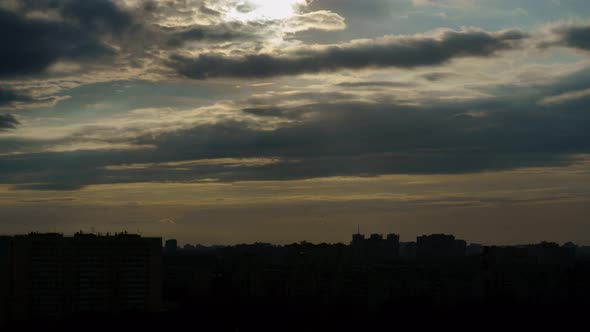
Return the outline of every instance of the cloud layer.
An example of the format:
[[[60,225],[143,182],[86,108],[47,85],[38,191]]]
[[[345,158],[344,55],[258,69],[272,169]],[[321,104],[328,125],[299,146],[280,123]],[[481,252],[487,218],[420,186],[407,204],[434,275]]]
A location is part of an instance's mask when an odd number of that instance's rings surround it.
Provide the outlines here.
[[[0,114],[0,131],[8,129],[14,129],[19,123],[18,121],[13,115],[9,114],[3,114],[5,115]]]
[[[0,77],[15,77],[40,73],[44,71],[51,65],[61,60],[86,61],[96,61],[96,58],[111,56],[115,53],[114,49],[99,39],[96,30],[104,28],[101,20],[88,20],[81,16],[77,24],[66,21],[56,21],[44,18],[27,18],[16,13],[0,9],[0,41],[3,45],[0,49]]]
[[[104,0],[13,0],[0,4],[0,109],[10,114],[0,115],[0,182],[21,190],[76,190],[92,184],[162,181],[219,181],[303,179],[336,176],[372,176],[386,174],[439,174],[476,172],[536,166],[568,165],[583,159],[590,149],[589,124],[586,114],[590,88],[587,54],[590,29],[587,24],[548,23],[529,31],[510,27],[470,27],[469,21],[458,23],[441,10],[476,10],[476,1],[374,1],[369,2],[324,0],[309,2],[295,1],[298,5],[274,17],[257,2],[186,0],[160,1]],[[418,15],[413,24],[435,14],[436,20],[407,32],[390,31],[385,35],[355,25],[373,18],[382,26],[411,18]],[[149,82],[152,86],[137,93],[133,88]],[[439,27],[442,19],[449,19],[447,27]],[[555,61],[553,68],[545,63]]]
[[[180,118],[176,122],[167,122],[166,116],[173,117],[173,112],[157,115],[162,123],[158,130],[152,125],[143,129],[131,127],[126,128],[88,127],[53,143],[58,145],[100,143],[113,148],[88,151],[39,152],[0,157],[0,182],[13,184],[15,189],[70,190],[93,184],[174,181],[184,182],[203,181],[283,180],[338,176],[373,176],[385,174],[453,174],[535,167],[571,165],[584,159],[583,155],[590,153],[590,124],[586,113],[589,94],[582,94],[551,103],[543,102],[545,96],[559,96],[562,92],[590,87],[589,68],[579,72],[539,86],[498,86],[494,97],[482,97],[465,100],[424,100],[418,105],[375,98],[371,102],[356,100],[345,94],[332,94],[329,103],[312,94],[291,95],[290,99],[306,99],[301,105],[291,106],[284,102],[276,106],[274,98],[259,99],[248,107],[234,109],[232,118],[221,118],[209,123],[198,123],[177,127],[187,120]],[[52,143],[46,140],[37,142],[12,142],[16,145],[37,147]],[[270,123],[279,123],[276,128],[262,126]],[[114,149],[124,144],[126,149]]]
[[[440,65],[455,58],[468,57],[489,57],[500,51],[514,49],[527,35],[517,30],[510,30],[492,33],[478,30],[465,30],[459,31],[445,30],[437,31],[434,35],[412,36],[391,36],[373,40],[363,40],[337,45],[298,48],[288,55],[255,54],[242,57],[229,57],[210,54],[203,54],[195,58],[179,55],[172,55],[170,65],[184,76],[196,79],[202,79],[220,77],[267,77],[283,75],[292,75],[349,69],[358,69],[388,67],[411,68],[422,66]]]

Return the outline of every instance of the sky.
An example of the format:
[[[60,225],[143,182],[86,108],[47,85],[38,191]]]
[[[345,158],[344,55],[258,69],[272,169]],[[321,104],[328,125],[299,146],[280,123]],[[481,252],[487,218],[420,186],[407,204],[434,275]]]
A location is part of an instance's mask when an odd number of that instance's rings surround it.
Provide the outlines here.
[[[248,242],[348,242],[352,233],[399,233],[403,242],[422,234],[449,233],[471,242],[486,244],[517,244],[543,241],[590,243],[590,6],[583,0],[37,0],[0,0],[0,233],[57,232],[131,232],[177,239],[182,243],[229,244]]]

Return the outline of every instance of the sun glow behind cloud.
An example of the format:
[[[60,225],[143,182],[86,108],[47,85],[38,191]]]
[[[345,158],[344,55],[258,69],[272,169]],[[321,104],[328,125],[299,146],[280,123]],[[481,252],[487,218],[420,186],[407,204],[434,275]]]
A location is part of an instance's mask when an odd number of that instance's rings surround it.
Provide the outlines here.
[[[298,7],[307,5],[307,0],[248,0],[239,2],[235,9],[228,13],[230,17],[238,20],[247,21],[266,19],[271,20],[282,19],[286,19],[297,14]]]

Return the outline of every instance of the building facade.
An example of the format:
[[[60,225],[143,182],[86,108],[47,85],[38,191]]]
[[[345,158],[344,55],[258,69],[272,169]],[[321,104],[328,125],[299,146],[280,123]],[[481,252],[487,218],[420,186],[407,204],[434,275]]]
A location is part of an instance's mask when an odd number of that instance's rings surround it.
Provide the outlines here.
[[[162,242],[160,238],[146,238],[125,233],[105,236],[90,234],[77,234],[72,237],[66,237],[60,234],[33,234],[7,238],[5,251],[10,272],[5,276],[10,287],[6,293],[10,303],[7,309],[7,317],[16,320],[24,320],[34,318],[59,318],[76,313],[118,313],[128,311],[153,312],[160,309],[161,297],[161,249]]]

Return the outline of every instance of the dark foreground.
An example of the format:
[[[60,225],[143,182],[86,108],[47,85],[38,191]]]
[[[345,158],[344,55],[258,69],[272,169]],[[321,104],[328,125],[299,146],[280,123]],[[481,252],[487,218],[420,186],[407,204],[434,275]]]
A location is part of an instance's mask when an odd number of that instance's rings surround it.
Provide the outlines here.
[[[106,315],[91,315],[77,314],[58,321],[13,322],[6,330],[113,331],[139,331],[143,330],[180,331],[384,331],[439,329],[463,331],[546,330],[561,331],[572,328],[587,329],[590,304],[590,261],[546,250],[540,255],[532,256],[515,249],[488,249],[477,255],[454,258],[418,258],[357,256],[348,246],[328,246],[296,245],[282,248],[255,245],[239,247],[174,252],[163,255],[163,291],[164,303],[162,311],[150,314],[130,312]]]
[[[388,304],[376,310],[369,311],[356,304],[350,299],[336,299],[331,303],[319,303],[317,299],[303,299],[286,301],[282,299],[253,299],[241,298],[229,303],[218,301],[188,306],[176,311],[150,315],[129,313],[119,317],[87,316],[81,315],[57,322],[53,321],[15,324],[6,327],[7,331],[33,330],[38,331],[199,331],[366,331],[380,330],[385,331],[440,329],[459,331],[512,331],[549,330],[560,331],[577,328],[585,329],[588,324],[588,306],[560,303],[547,304],[513,303],[475,303],[449,307],[432,306],[414,303],[403,306]]]

